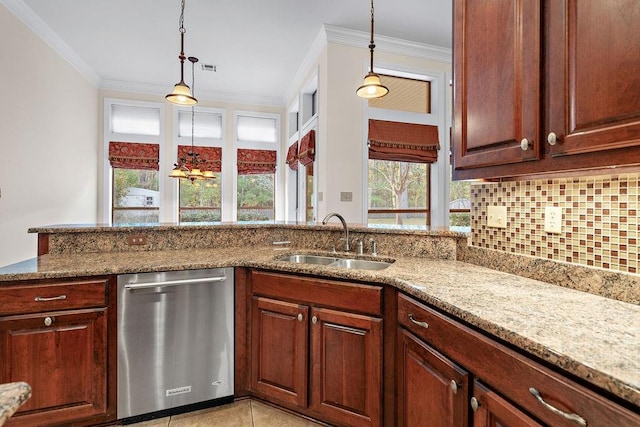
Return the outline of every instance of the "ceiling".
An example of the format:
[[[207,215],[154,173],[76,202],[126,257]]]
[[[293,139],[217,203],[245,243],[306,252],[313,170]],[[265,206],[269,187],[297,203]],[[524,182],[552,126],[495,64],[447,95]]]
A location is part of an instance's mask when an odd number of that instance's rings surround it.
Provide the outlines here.
[[[196,68],[195,95],[200,91],[266,100],[272,100],[282,105],[284,96],[307,52],[325,24],[365,32],[369,32],[370,4],[369,0],[185,0],[185,55],[199,57],[200,63],[216,65],[217,72],[209,72]],[[40,34],[57,41],[59,51],[70,51],[82,64],[85,72],[97,77],[100,87],[137,86],[148,92],[167,93],[179,79],[179,26],[180,0],[10,0],[36,23]],[[375,34],[451,49],[452,15],[451,0],[375,0]],[[190,64],[185,63],[185,81],[191,85]]]

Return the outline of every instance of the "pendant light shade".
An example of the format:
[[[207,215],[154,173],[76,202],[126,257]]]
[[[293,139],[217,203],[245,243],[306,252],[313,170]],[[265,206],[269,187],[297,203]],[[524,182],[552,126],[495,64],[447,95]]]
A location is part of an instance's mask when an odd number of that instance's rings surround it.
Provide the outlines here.
[[[372,72],[369,72],[364,79],[364,84],[357,89],[357,95],[363,98],[368,99],[379,98],[385,96],[389,91],[387,87],[381,84],[379,75]]]
[[[180,80],[174,87],[173,91],[165,96],[165,99],[170,102],[177,105],[188,106],[196,105],[198,101],[192,94],[189,86],[184,83],[184,62],[186,58],[184,51],[184,36],[186,31],[184,27],[184,14],[185,0],[181,0],[181,4],[180,25],[179,29],[181,40],[181,50],[179,56],[181,73]]]
[[[371,0],[371,38],[369,46],[370,52],[370,66],[369,73],[364,78],[364,83],[357,89],[356,94],[365,99],[370,99],[379,98],[384,96],[390,91],[387,87],[381,84],[380,77],[373,71],[374,55],[374,50],[375,46],[374,39],[374,9],[373,0]]]

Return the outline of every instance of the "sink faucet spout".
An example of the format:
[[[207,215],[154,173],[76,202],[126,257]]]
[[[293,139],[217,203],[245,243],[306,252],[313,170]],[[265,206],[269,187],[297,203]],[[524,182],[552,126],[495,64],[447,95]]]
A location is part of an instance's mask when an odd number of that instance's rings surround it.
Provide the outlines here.
[[[344,235],[345,243],[344,247],[345,252],[350,252],[349,235],[348,227],[345,220],[340,214],[336,213],[329,213],[322,221],[322,225],[326,225],[329,219],[333,217],[337,217],[341,222],[344,230]]]

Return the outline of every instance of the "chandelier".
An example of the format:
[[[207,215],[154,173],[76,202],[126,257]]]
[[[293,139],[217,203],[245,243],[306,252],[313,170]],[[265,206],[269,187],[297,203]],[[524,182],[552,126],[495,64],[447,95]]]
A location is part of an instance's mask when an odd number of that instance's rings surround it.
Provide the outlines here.
[[[374,73],[373,69],[374,57],[374,50],[375,46],[374,39],[374,9],[373,0],[371,0],[371,38],[369,46],[370,52],[370,66],[369,73],[364,78],[364,84],[357,89],[357,95],[363,98],[368,99],[379,98],[384,96],[390,91],[387,87],[381,84],[380,78],[378,74]]]

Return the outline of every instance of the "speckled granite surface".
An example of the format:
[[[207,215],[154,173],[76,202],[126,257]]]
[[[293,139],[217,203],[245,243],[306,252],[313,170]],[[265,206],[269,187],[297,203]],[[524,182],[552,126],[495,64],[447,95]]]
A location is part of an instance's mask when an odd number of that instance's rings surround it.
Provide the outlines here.
[[[7,420],[11,417],[24,402],[30,398],[32,391],[30,385],[24,382],[14,382],[12,383],[0,384],[0,426],[4,425]]]
[[[459,261],[399,256],[389,268],[379,271],[349,270],[340,268],[275,261],[276,257],[303,250],[297,249],[277,250],[270,246],[254,246],[211,249],[160,251],[98,253],[47,255],[0,269],[0,281],[49,277],[59,277],[231,266],[245,266],[389,284],[474,325],[640,407],[640,306],[557,286]]]

